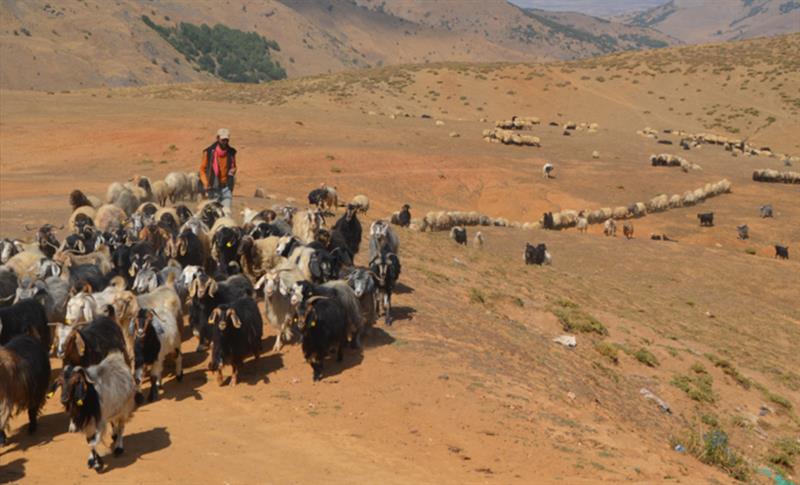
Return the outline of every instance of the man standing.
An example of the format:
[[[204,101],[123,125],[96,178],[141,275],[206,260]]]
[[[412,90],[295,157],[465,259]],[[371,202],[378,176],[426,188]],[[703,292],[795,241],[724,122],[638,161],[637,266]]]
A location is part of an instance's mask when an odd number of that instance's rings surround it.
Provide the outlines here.
[[[236,161],[236,150],[229,145],[230,134],[228,129],[222,128],[217,131],[217,141],[203,151],[200,169],[200,177],[206,192],[206,197],[217,199],[226,209],[231,210],[232,194],[234,186],[234,176],[237,170]]]

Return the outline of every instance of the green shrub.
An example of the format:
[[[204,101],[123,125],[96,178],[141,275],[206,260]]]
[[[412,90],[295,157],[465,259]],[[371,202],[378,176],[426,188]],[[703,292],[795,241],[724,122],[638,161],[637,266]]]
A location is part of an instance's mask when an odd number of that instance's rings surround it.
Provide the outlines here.
[[[800,443],[796,439],[788,438],[783,438],[776,441],[772,446],[767,456],[767,460],[771,463],[781,468],[785,471],[794,471],[794,458],[800,455]]]
[[[558,319],[565,331],[571,331],[588,333],[591,332],[603,335],[608,335],[608,331],[603,324],[591,315],[580,309],[578,305],[568,300],[557,300],[549,309]]]
[[[674,386],[682,390],[692,399],[699,402],[703,402],[714,403],[716,399],[712,389],[713,379],[705,370],[701,364],[694,364],[691,368],[693,375],[683,375],[679,374],[674,376],[671,382]]]
[[[595,350],[615,364],[619,362],[618,354],[619,350],[615,345],[605,341],[600,341],[594,344]]]
[[[267,39],[255,32],[246,32],[219,24],[211,27],[206,24],[199,25],[183,22],[174,27],[167,27],[156,24],[147,15],[142,15],[142,21],[156,32],[191,62],[197,65],[201,70],[206,71],[226,81],[244,83],[253,83],[286,78],[286,73],[279,63],[270,57],[270,51],[280,51],[280,47],[275,41]]]
[[[750,255],[756,255],[757,253],[756,249],[752,248],[746,248],[744,252]]]
[[[727,375],[734,379],[739,384],[746,389],[751,388],[751,381],[741,374],[739,372],[730,362],[724,359],[720,359],[711,354],[706,354],[706,356],[715,366],[719,368]]]
[[[650,367],[657,367],[659,364],[659,362],[655,356],[655,355],[645,348],[641,348],[633,354],[636,359],[640,362]]]

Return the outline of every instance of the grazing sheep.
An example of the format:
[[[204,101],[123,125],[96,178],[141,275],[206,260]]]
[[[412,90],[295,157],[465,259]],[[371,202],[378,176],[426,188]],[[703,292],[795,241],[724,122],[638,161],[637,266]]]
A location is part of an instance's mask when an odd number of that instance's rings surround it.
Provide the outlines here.
[[[474,237],[473,242],[473,246],[479,249],[482,249],[484,245],[484,237],[481,231],[477,231]]]
[[[94,219],[95,226],[99,231],[104,232],[114,231],[123,226],[127,216],[124,210],[112,204],[104,204],[97,209]]]
[[[151,402],[158,398],[158,390],[161,386],[161,380],[165,358],[169,355],[174,355],[176,372],[176,380],[180,382],[183,377],[182,356],[180,348],[182,324],[169,312],[157,312],[151,309],[140,309],[135,318],[131,320],[129,332],[134,338],[134,376],[137,389],[141,386],[143,373],[150,369],[150,382],[151,386],[148,400]]]
[[[204,188],[201,181],[199,174],[196,172],[186,172],[186,178],[188,182],[188,194],[191,201],[195,201],[198,196],[204,194]]]
[[[775,245],[775,258],[784,259],[789,259],[788,246]]]
[[[616,222],[612,219],[608,219],[604,222],[604,226],[603,231],[605,236],[615,237],[616,233]]]
[[[36,338],[27,334],[17,335],[0,348],[0,446],[5,444],[10,418],[25,409],[28,414],[28,431],[31,435],[36,431],[38,414],[45,402],[51,369],[46,347]]]
[[[208,324],[213,326],[212,343],[212,354],[208,369],[217,373],[217,381],[219,385],[223,385],[223,375],[222,368],[224,364],[230,363],[232,367],[231,385],[237,385],[239,378],[239,371],[243,364],[244,358],[250,355],[254,355],[254,360],[258,360],[261,352],[261,341],[263,329],[263,321],[255,301],[248,297],[243,297],[229,304],[224,304],[214,309],[208,320]]]
[[[352,205],[362,214],[366,215],[369,209],[370,204],[369,199],[366,195],[359,194],[353,197],[350,203]]]
[[[182,172],[171,172],[163,179],[168,189],[168,197],[172,203],[182,199],[191,192],[190,181],[186,174]]]
[[[162,180],[157,181],[153,182],[152,187],[153,196],[153,200],[164,207],[169,199],[169,188],[166,183],[166,182]]]
[[[102,470],[103,461],[95,448],[102,442],[107,426],[111,425],[113,454],[117,456],[123,453],[123,436],[125,424],[130,418],[135,408],[135,384],[126,360],[121,352],[112,352],[98,364],[89,367],[79,366],[65,368],[59,380],[62,389],[61,400],[70,419],[70,432],[83,431],[91,449],[87,465],[98,472]]]
[[[628,215],[628,208],[624,206],[619,206],[615,208],[614,207],[612,214],[612,218],[615,219],[625,219]]]
[[[576,225],[579,232],[587,233],[589,221],[586,217],[581,216],[579,217],[578,217]]]
[[[450,234],[450,238],[458,244],[466,246],[467,244],[467,233],[466,228],[461,226],[456,226],[451,229]]]
[[[714,221],[714,213],[712,212],[708,212],[706,213],[699,213],[698,212],[697,217],[700,221],[700,225],[703,226],[713,226],[714,224],[713,219]]]
[[[628,221],[626,221],[623,225],[623,233],[627,240],[628,239],[632,239],[634,235],[634,227],[632,222]]]
[[[553,164],[549,163],[545,163],[542,168],[542,170],[543,178],[547,179],[551,178],[551,175],[554,169],[554,168]]]

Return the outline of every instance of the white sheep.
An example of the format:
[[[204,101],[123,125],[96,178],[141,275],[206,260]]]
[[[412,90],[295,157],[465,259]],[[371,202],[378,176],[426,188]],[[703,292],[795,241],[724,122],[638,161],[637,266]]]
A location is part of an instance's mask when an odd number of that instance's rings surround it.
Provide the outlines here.
[[[182,172],[171,172],[163,179],[168,188],[169,198],[172,203],[182,199],[190,193],[190,183],[186,174]]]
[[[356,207],[358,211],[363,214],[367,214],[370,204],[369,198],[365,195],[360,194],[353,197],[350,204]]]
[[[155,202],[164,207],[169,199],[169,188],[166,183],[166,182],[162,180],[154,181],[151,187],[152,187],[153,198]]]

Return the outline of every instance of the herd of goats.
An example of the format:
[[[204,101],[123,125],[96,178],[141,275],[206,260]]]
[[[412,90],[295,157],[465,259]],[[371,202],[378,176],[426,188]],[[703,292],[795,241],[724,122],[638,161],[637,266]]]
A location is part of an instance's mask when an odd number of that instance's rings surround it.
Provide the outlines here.
[[[0,446],[5,442],[11,416],[27,410],[30,434],[36,430],[38,415],[47,397],[60,390],[60,401],[69,418],[69,431],[84,432],[91,449],[87,466],[101,472],[104,465],[97,448],[110,425],[113,454],[123,453],[123,429],[137,406],[144,402],[143,380],[149,376],[148,401],[158,399],[166,359],[174,362],[176,381],[183,379],[181,347],[185,314],[200,351],[210,353],[209,368],[224,385],[223,366],[232,366],[231,385],[236,385],[245,358],[257,360],[262,350],[263,316],[256,301],[263,300],[265,317],[277,333],[273,350],[279,351],[284,343],[297,339],[317,381],[323,378],[323,361],[331,355],[341,362],[346,347],[360,351],[363,338],[382,315],[386,325],[392,325],[391,295],[401,273],[398,235],[392,224],[408,227],[411,217],[407,204],[388,221],[377,219],[368,226],[368,266],[354,265],[363,234],[359,214],[365,215],[370,204],[366,196],[356,196],[350,204],[340,205],[334,188],[324,186],[309,193],[311,208],[303,210],[277,205],[261,211],[243,209],[243,222],[238,224],[217,200],[202,200],[193,211],[181,200],[192,191],[169,193],[173,207],[159,205],[147,177],[135,177],[131,182],[110,186],[106,204],[98,204],[76,189],[69,197],[74,210],[68,221],[69,233],[59,242],[56,227],[47,223],[38,229],[33,243],[5,239],[0,242],[0,421]],[[60,374],[51,382],[50,353],[63,360]],[[346,208],[331,227],[326,226],[325,216],[334,216],[338,206]],[[119,204],[120,200],[138,200],[138,206]]]

